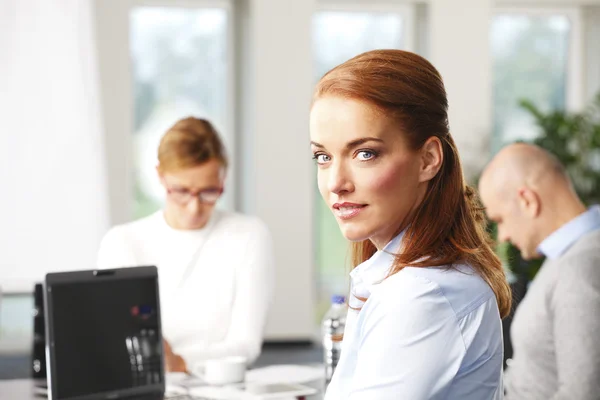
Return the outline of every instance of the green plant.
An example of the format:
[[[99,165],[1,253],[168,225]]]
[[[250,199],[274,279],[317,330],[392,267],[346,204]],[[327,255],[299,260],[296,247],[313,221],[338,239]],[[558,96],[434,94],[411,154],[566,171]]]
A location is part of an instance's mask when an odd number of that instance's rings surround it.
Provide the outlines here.
[[[542,133],[532,142],[557,156],[567,170],[574,184],[575,189],[584,203],[588,205],[600,203],[600,92],[583,112],[571,112],[559,110],[543,113],[531,101],[525,100],[520,101],[521,107],[530,112]]]
[[[528,100],[520,100],[520,106],[529,112],[533,117],[540,133],[532,142],[555,155],[565,167],[573,182],[576,191],[586,205],[600,204],[600,92],[583,112],[572,112],[561,110],[555,110],[545,113]],[[507,243],[498,246],[498,254],[507,264],[510,270],[517,275],[524,275],[528,280],[532,280],[542,264],[543,260],[524,261],[515,247]]]

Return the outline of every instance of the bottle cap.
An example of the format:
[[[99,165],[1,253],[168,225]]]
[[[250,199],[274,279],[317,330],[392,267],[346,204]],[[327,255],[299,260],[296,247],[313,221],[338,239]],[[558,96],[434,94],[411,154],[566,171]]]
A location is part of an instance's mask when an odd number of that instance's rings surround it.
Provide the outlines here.
[[[333,295],[331,298],[332,305],[333,304],[344,304],[345,302],[345,296],[339,295]]]

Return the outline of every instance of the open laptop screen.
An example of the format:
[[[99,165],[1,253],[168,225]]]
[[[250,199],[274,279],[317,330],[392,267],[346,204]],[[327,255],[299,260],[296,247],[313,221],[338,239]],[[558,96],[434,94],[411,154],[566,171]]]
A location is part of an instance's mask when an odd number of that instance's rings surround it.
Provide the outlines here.
[[[85,398],[95,394],[122,394],[130,389],[164,385],[161,357],[162,353],[156,276],[119,276],[120,269],[108,274],[104,271],[98,271],[101,275],[92,278],[92,271],[88,271],[90,279],[56,282],[49,285],[46,295],[50,305],[49,310],[52,347],[51,356],[53,365],[51,383],[53,399]]]

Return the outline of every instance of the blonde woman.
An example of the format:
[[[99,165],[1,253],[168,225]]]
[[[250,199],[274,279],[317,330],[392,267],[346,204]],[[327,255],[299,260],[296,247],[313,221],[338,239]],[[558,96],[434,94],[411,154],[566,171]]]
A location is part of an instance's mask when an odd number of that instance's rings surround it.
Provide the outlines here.
[[[191,370],[205,359],[236,355],[245,357],[250,365],[258,356],[261,349],[263,333],[274,283],[273,254],[271,238],[267,227],[257,218],[215,209],[215,204],[223,192],[228,160],[223,145],[214,127],[206,120],[191,117],[179,121],[163,135],[158,150],[158,176],[166,192],[166,203],[163,209],[145,218],[112,228],[102,240],[98,257],[98,268],[107,268],[146,265],[156,265],[158,269],[166,363],[167,370],[174,372]]]

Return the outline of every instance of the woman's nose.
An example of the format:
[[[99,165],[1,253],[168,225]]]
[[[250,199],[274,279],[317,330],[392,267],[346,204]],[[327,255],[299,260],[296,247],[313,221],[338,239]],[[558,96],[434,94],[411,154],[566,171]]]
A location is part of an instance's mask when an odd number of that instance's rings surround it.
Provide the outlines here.
[[[329,169],[328,190],[332,193],[336,194],[340,194],[346,192],[350,192],[354,190],[354,186],[353,186],[350,172],[346,166],[341,163],[336,164],[332,164]]]

